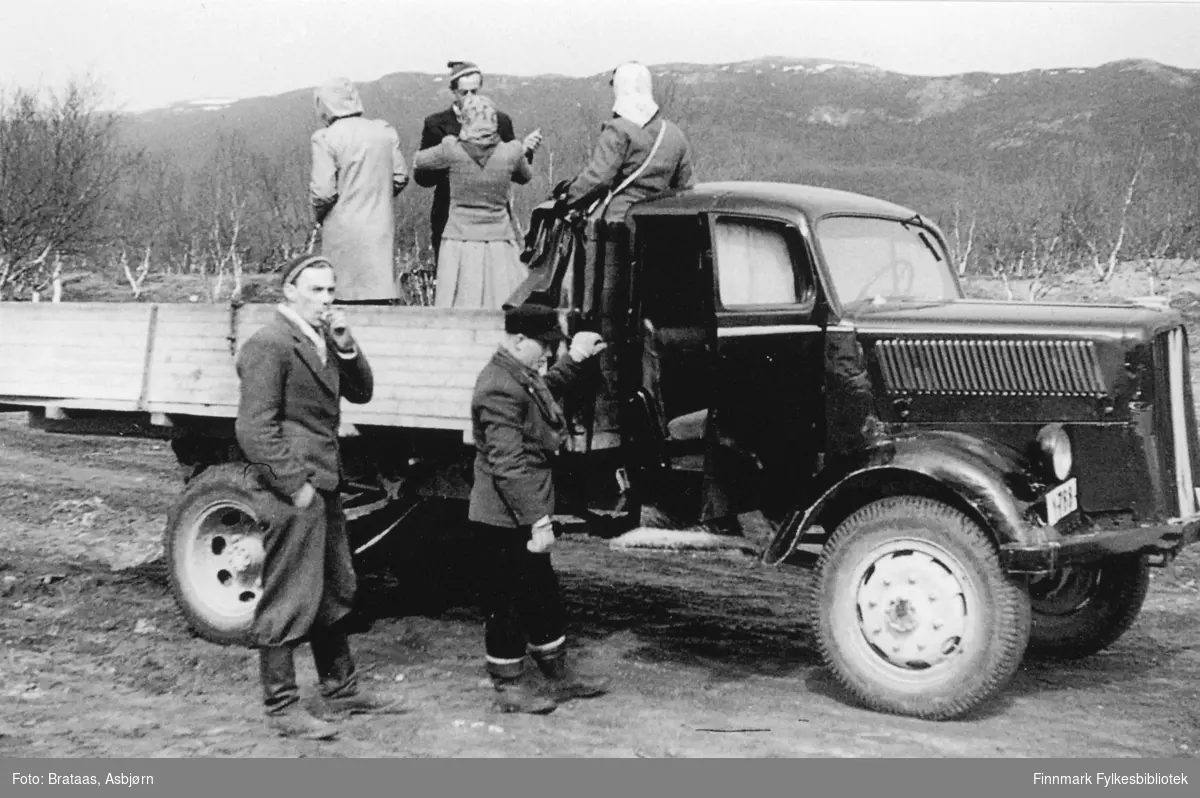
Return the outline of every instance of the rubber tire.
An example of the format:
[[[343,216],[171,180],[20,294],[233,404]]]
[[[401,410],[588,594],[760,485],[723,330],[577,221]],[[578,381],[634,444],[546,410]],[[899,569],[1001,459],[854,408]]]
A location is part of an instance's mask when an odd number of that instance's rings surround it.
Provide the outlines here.
[[[1086,603],[1068,615],[1050,615],[1039,612],[1037,599],[1032,600],[1032,626],[1028,656],[1047,659],[1081,659],[1098,653],[1115,643],[1133,624],[1140,612],[1148,592],[1150,581],[1150,568],[1147,558],[1141,555],[1126,555],[1107,559],[1097,564],[1099,580],[1093,593]]]
[[[176,603],[187,624],[198,637],[213,643],[224,645],[246,645],[248,632],[253,619],[253,605],[246,615],[233,618],[215,616],[192,598],[193,587],[189,582],[184,559],[189,529],[201,511],[215,501],[235,501],[249,508],[259,521],[269,521],[273,509],[278,512],[278,503],[260,485],[252,469],[246,463],[228,463],[208,468],[188,482],[181,496],[169,513],[164,535],[164,551],[170,588]]]
[[[845,690],[868,709],[931,720],[950,720],[963,717],[993,698],[1010,682],[1027,648],[1031,622],[1029,595],[1023,586],[1010,579],[1001,567],[995,546],[978,524],[957,509],[927,497],[900,496],[878,500],[859,509],[839,525],[819,556],[809,605],[821,659]],[[886,669],[896,667],[888,663],[864,661],[848,635],[861,635],[856,601],[850,581],[855,569],[879,546],[895,538],[913,538],[939,547],[957,559],[968,579],[974,577],[982,606],[975,632],[984,645],[964,656],[939,684],[915,686],[900,679],[887,679]]]

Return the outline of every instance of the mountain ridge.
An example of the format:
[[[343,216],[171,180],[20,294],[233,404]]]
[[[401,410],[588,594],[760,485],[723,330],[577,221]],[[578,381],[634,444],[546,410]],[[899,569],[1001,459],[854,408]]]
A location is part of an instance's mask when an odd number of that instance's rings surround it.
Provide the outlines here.
[[[766,56],[718,64],[666,63],[649,65],[663,114],[683,127],[691,143],[697,180],[775,180],[841,188],[894,201],[935,218],[952,216],[961,205],[978,214],[1006,215],[1020,221],[988,231],[992,239],[1027,240],[1040,215],[1061,221],[1085,201],[1095,225],[1104,225],[1144,153],[1150,153],[1137,187],[1140,204],[1173,212],[1174,238],[1191,236],[1191,222],[1171,206],[1187,202],[1193,181],[1200,187],[1200,72],[1141,58],[1118,59],[1098,66],[1041,68],[1009,73],[970,72],[932,76],[912,75],[838,59]],[[241,191],[262,194],[273,209],[286,204],[295,229],[306,233],[309,142],[318,125],[310,87],[228,102],[223,98],[196,99],[124,116],[123,134],[170,172],[184,203],[234,180],[248,181]],[[608,70],[587,76],[486,74],[483,91],[513,118],[517,137],[539,127],[546,137],[534,163],[534,182],[513,192],[520,218],[559,180],[581,169],[612,104]],[[402,70],[357,83],[367,116],[387,120],[397,129],[406,159],[417,151],[423,117],[450,105],[446,75]],[[423,233],[431,192],[412,187],[401,195],[397,208],[398,230],[406,239]],[[280,212],[264,210],[259,235],[267,237]]]

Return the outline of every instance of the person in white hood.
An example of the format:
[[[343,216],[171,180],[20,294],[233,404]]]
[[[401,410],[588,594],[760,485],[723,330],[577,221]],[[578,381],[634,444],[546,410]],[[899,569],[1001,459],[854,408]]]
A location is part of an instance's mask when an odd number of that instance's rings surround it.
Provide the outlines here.
[[[352,82],[339,77],[315,90],[316,113],[326,126],[312,134],[311,201],[316,222],[321,228],[321,254],[330,261],[335,269],[339,304],[392,304],[398,296],[393,263],[395,223],[392,202],[408,183],[408,170],[395,129],[385,121],[365,118],[362,102]]]
[[[560,183],[552,193],[569,208],[589,208],[587,249],[590,275],[604,271],[598,307],[585,307],[585,313],[599,312],[604,339],[614,340],[613,324],[623,311],[617,304],[621,295],[624,271],[621,253],[629,246],[624,218],[632,203],[672,190],[689,188],[694,185],[689,142],[678,126],[663,117],[653,97],[651,74],[644,65],[630,61],[617,67],[610,80],[614,94],[613,117],[604,123],[597,143],[587,165],[572,179]],[[598,437],[618,434],[615,351],[602,356],[601,367],[606,385],[598,398],[594,429]],[[595,303],[585,295],[585,304]]]
[[[630,62],[617,67],[610,79],[614,94],[613,117],[603,125],[599,139],[587,164],[579,174],[559,186],[555,193],[573,207],[588,206],[597,199],[601,200],[592,217],[607,224],[621,224],[630,205],[639,200],[670,190],[691,187],[693,179],[689,142],[678,126],[663,118],[653,97],[651,73],[643,64]]]

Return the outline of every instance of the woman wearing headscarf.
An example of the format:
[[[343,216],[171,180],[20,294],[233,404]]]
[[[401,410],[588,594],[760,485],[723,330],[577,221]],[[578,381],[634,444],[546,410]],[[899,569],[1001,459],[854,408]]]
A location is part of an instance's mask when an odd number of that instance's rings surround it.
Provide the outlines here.
[[[312,165],[310,189],[315,221],[321,228],[321,254],[331,262],[336,273],[338,302],[388,305],[398,297],[393,268],[394,229],[393,198],[403,190],[409,178],[396,130],[385,121],[365,118],[363,105],[352,82],[340,77],[315,90],[315,109],[324,126],[311,136]]]
[[[678,126],[662,117],[659,107],[653,98],[651,73],[643,64],[629,62],[616,67],[611,80],[614,96],[613,117],[603,125],[599,139],[586,166],[576,177],[561,184],[556,191],[571,207],[589,206],[599,199],[592,218],[608,226],[621,224],[628,209],[634,202],[673,189],[689,188],[693,184],[689,142]]]
[[[623,310],[615,302],[621,294],[623,251],[628,245],[624,216],[634,202],[672,190],[691,188],[693,182],[689,142],[678,126],[663,117],[653,97],[651,74],[643,64],[628,61],[615,69],[611,79],[614,97],[613,117],[605,122],[588,164],[575,177],[556,186],[553,194],[570,208],[589,208],[588,240],[589,280],[594,282],[597,270],[603,272],[598,307],[584,307],[585,313],[600,311],[600,331],[606,340],[613,340],[613,323]],[[602,356],[601,365],[607,387],[600,396],[593,428],[598,436],[617,430],[617,406],[615,396],[615,351]],[[585,288],[584,305],[590,305],[593,283]]]
[[[513,228],[509,208],[509,196],[511,183],[525,184],[531,179],[530,165],[524,156],[524,145],[518,141],[502,142],[499,134],[496,109],[488,97],[468,94],[457,110],[461,124],[459,136],[446,136],[439,145],[418,151],[414,163],[415,172],[445,170],[449,173],[450,197],[449,212],[438,255],[435,307],[500,308],[528,276],[528,270],[520,260],[517,236]]]

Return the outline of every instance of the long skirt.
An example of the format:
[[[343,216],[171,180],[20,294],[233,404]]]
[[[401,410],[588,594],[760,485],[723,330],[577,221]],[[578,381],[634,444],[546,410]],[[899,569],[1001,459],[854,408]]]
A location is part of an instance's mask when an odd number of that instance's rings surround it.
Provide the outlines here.
[[[509,240],[483,241],[467,241],[446,238],[442,240],[438,260],[435,306],[440,307],[500,309],[528,276],[528,268],[519,260],[519,250],[515,241]]]

